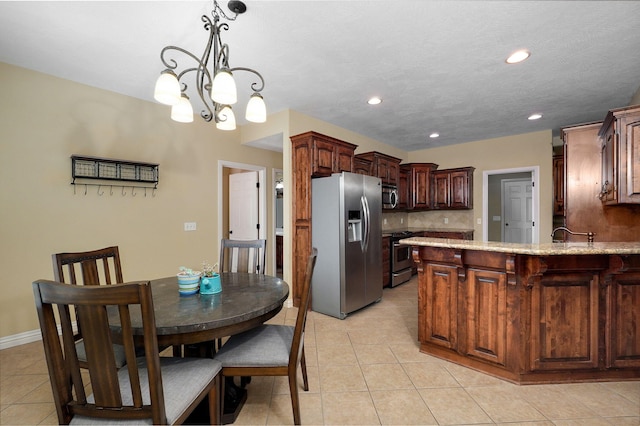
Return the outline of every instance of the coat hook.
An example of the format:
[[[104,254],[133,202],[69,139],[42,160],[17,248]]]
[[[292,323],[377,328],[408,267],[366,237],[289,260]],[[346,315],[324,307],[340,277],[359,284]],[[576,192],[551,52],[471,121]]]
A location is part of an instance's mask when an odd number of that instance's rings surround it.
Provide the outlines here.
[[[72,183],[74,191],[74,195],[76,195],[76,185]]]
[[[111,185],[110,188],[110,194],[112,197],[113,193],[113,185]]]
[[[155,197],[156,195],[156,189],[154,186],[152,193],[152,197]]]
[[[101,192],[101,185],[98,185],[98,188],[97,192],[99,196],[102,196],[104,193],[104,191]]]
[[[147,197],[147,189],[145,186],[144,191],[144,196]]]
[[[87,190],[88,186],[89,185],[85,184],[85,191],[84,195],[86,196],[87,194]]]
[[[122,188],[121,194],[122,196],[126,196],[125,188],[123,185]]]
[[[131,192],[131,196],[134,197],[136,196],[135,189],[137,187],[133,186]]]

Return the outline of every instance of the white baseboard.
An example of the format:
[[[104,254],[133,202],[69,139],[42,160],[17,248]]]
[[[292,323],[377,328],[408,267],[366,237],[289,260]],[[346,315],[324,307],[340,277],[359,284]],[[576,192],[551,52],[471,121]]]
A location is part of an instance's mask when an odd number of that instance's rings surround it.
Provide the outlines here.
[[[37,329],[17,334],[0,338],[0,350],[5,349],[41,340],[41,334],[40,329]]]

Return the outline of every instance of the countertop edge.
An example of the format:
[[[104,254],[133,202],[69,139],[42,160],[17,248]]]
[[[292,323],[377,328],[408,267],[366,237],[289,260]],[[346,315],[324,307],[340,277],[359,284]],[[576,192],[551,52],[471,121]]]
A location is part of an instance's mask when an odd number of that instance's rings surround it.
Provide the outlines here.
[[[448,239],[420,237],[413,237],[400,240],[400,243],[408,245],[446,248],[468,250],[486,251],[530,255],[586,255],[609,254],[632,255],[640,255],[640,242],[597,242],[591,243],[583,242],[527,244],[492,242],[476,241],[470,240]]]

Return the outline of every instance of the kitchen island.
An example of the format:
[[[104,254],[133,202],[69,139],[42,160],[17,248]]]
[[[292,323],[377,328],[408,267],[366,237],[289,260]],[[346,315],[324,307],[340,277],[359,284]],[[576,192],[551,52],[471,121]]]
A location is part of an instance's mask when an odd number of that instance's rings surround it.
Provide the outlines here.
[[[519,384],[542,383],[563,383],[602,380],[640,379],[640,243],[575,243],[517,244],[414,237],[401,240],[403,244],[411,245],[413,258],[419,273],[418,336],[422,352],[455,362]]]

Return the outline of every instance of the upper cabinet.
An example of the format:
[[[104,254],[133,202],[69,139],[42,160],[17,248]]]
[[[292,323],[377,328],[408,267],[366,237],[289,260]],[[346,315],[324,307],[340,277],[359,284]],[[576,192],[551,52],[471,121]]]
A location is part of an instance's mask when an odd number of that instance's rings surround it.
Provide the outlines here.
[[[322,177],[329,176],[334,173],[339,173],[343,171],[351,172],[353,168],[354,153],[356,146],[349,143],[314,132],[307,132],[302,134],[291,137],[292,143],[292,148],[295,158],[303,163],[298,165],[300,169],[308,170],[313,177]]]
[[[464,167],[462,168],[446,169],[433,171],[433,180],[434,190],[432,207],[435,209],[473,209],[473,177],[474,167]]]
[[[399,180],[399,167],[401,160],[397,158],[374,151],[370,152],[358,154],[357,153],[356,158],[369,161],[371,162],[371,171],[370,175],[378,177],[382,180],[382,184],[398,186]]]
[[[400,171],[401,175],[399,189],[399,208],[403,208],[409,210],[423,210],[430,209],[432,204],[432,172],[437,169],[438,165],[433,163],[409,163],[400,165]]]
[[[601,145],[602,159],[602,183],[599,197],[605,205],[628,204],[640,204],[640,106],[636,106],[621,108],[609,111],[598,134]]]

